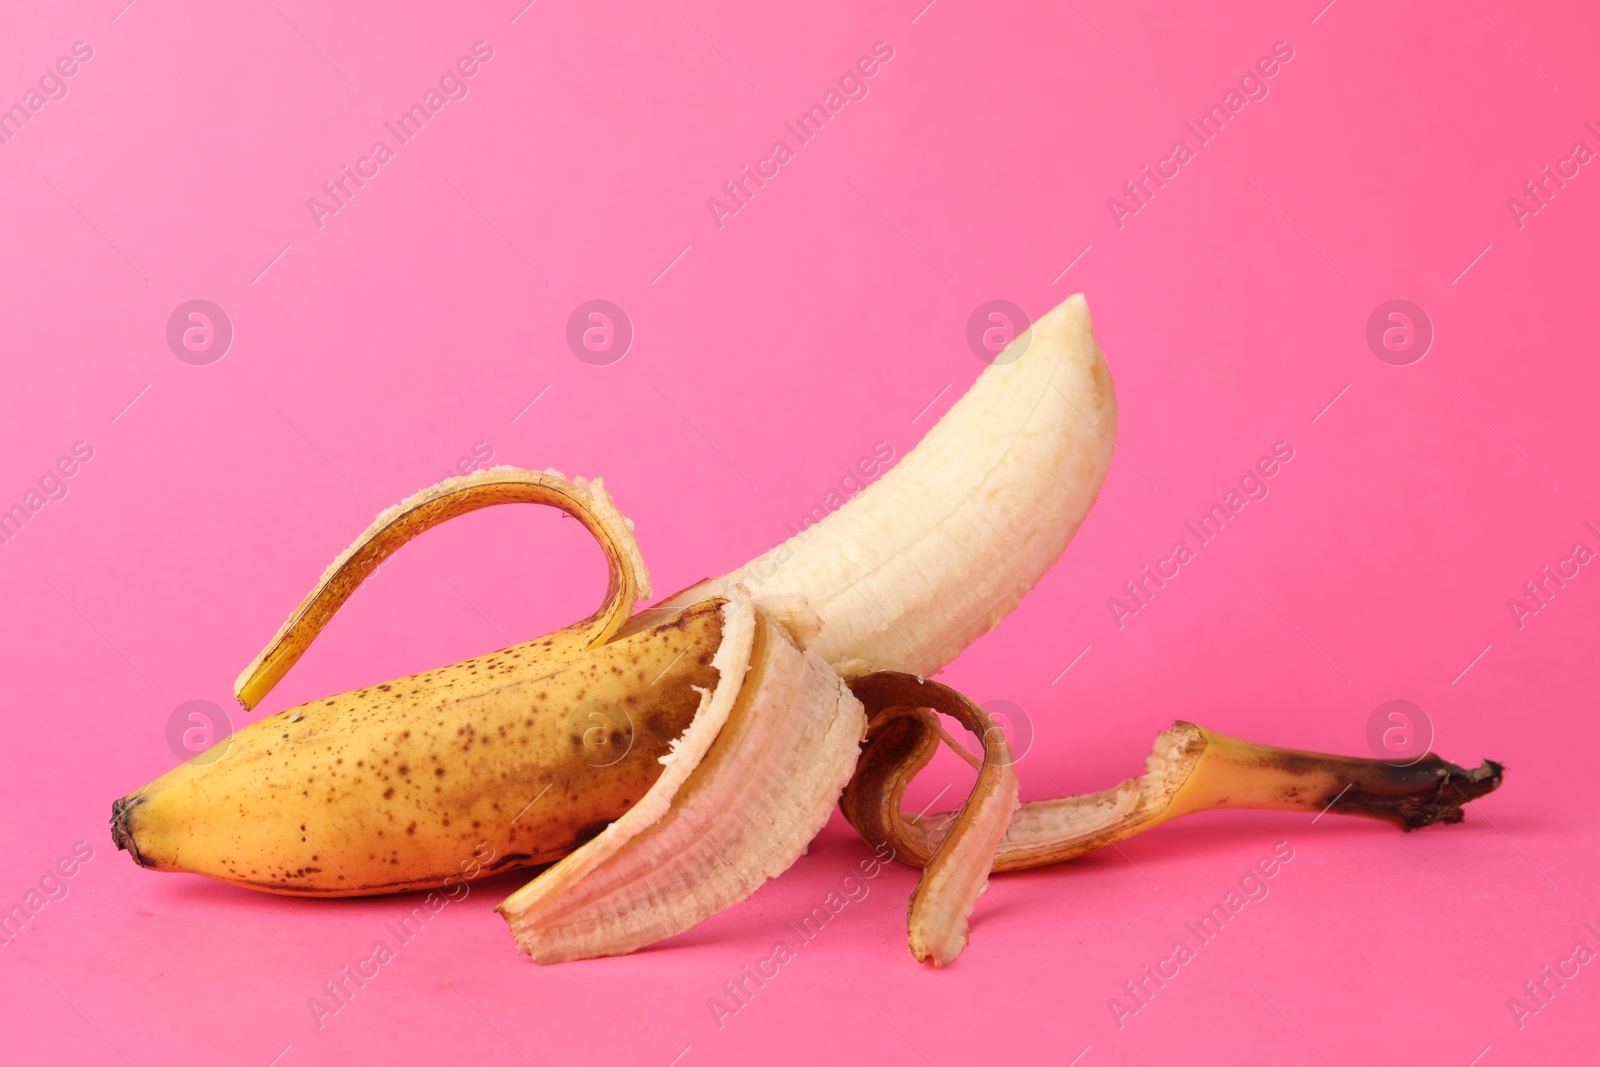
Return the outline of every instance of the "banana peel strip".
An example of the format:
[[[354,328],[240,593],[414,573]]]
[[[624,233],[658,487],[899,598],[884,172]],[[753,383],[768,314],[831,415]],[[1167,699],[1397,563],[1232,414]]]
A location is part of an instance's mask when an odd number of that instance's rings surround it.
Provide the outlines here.
[[[593,534],[606,555],[609,577],[603,604],[588,617],[540,640],[550,655],[591,648],[607,642],[629,617],[638,601],[652,596],[647,571],[628,520],[613,506],[599,478],[568,480],[554,471],[536,472],[503,465],[445,481],[420,491],[379,515],[370,527],[326,569],[320,580],[235,683],[235,696],[246,709],[255,707],[287,673],[366,577],[409,540],[449,519],[490,506],[511,503],[536,503],[555,507],[577,518]]]
[[[524,951],[541,964],[627,953],[684,931],[740,901],[793,864],[824,825],[854,767],[866,724],[861,705],[829,665],[803,647],[781,623],[753,605],[744,586],[735,586],[725,607],[724,639],[712,661],[720,676],[686,731],[662,760],[667,768],[637,804],[590,841],[543,873],[498,906]]]
[[[908,932],[911,950],[917,960],[941,966],[953,961],[967,943],[970,916],[994,866],[997,847],[1007,831],[1018,803],[1018,784],[1010,751],[1003,732],[984,710],[951,687],[901,672],[877,672],[851,682],[851,689],[870,712],[867,744],[841,802],[846,817],[870,844],[891,843],[898,857],[924,870],[908,908]],[[984,753],[975,785],[963,806],[950,816],[937,842],[908,831],[900,810],[904,790],[947,736],[930,708],[950,716],[981,739]],[[901,848],[915,849],[913,856],[901,852]]]
[[[1102,791],[1020,804],[995,849],[994,872],[1025,870],[1067,861],[1119,842],[1184,815],[1223,808],[1328,812],[1380,819],[1408,831],[1436,823],[1461,822],[1464,804],[1496,789],[1502,782],[1503,766],[1491,759],[1469,770],[1429,753],[1407,764],[1286,749],[1231,737],[1181,720],[1159,734],[1145,763],[1145,773]],[[869,843],[888,842],[903,863],[928,868],[951,837],[959,832],[963,811],[905,818],[899,807],[905,786],[930,760],[940,741],[931,726],[903,718],[894,722],[874,718],[869,745],[841,804],[848,819]]]

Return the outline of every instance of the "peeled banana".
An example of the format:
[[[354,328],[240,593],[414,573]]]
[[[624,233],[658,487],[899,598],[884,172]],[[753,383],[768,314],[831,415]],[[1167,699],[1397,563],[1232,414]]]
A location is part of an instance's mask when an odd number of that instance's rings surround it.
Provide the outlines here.
[[[691,587],[644,613],[629,626],[743,583],[758,603],[803,595],[824,623],[814,650],[849,679],[881,669],[931,676],[1006,617],[1062,553],[1095,501],[1110,464],[1117,423],[1116,398],[1109,370],[1094,337],[1086,301],[1077,294],[1041,317],[1002,354],[900,463],[827,517],[741,568]]]
[[[833,514],[753,562],[634,614],[652,589],[629,524],[596,481],[500,467],[445,481],[386,511],[328,570],[234,687],[245,708],[262,700],[364,578],[410,538],[456,515],[500,503],[539,503],[567,510],[598,539],[609,563],[607,595],[594,614],[558,632],[459,663],[290,708],[237,732],[224,758],[189,761],[113,804],[112,838],[145,868],[189,872],[284,895],[349,896],[445,886],[473,856],[495,856],[487,871],[554,863],[499,906],[521,948],[541,963],[628,952],[687,929],[744,898],[795,862],[838,802],[861,835],[924,871],[908,910],[908,941],[915,958],[945,965],[967,945],[970,916],[992,873],[1064,861],[1199,809],[1258,807],[1374,815],[1407,827],[1460,820],[1462,804],[1501,783],[1498,763],[1467,771],[1431,756],[1409,767],[1268,748],[1180,722],[1159,738],[1142,775],[1103,793],[1023,804],[1006,738],[979,706],[928,677],[1002,620],[1060,555],[1096,498],[1113,453],[1117,402],[1081,295],[1043,316],[1002,355],[900,464]],[[903,790],[944,741],[977,767],[977,783],[959,811],[920,818],[901,813]],[[978,736],[984,755],[973,758],[942,729],[939,712]]]

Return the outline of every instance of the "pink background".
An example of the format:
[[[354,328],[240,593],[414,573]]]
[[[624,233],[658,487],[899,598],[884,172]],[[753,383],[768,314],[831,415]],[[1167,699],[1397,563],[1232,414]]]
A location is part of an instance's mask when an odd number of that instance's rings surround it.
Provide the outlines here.
[[[0,102],[16,101],[78,39],[95,55],[0,153],[4,203],[0,505],[15,503],[80,439],[95,455],[0,553],[7,742],[0,751],[0,905],[13,905],[80,839],[95,856],[0,954],[5,1060],[85,1063],[598,1062],[637,1063],[1044,1063],[1541,1064],[1593,1055],[1600,970],[1588,965],[1520,1029],[1506,1002],[1600,926],[1592,773],[1600,577],[1587,568],[1519,630],[1506,601],[1599,523],[1594,302],[1600,179],[1589,165],[1520,230],[1505,203],[1600,120],[1593,17],[1578,5],[1237,3],[1215,12],[1153,4],[812,4],[775,11],[695,0],[323,9],[300,0],[218,6],[96,0],[0,15]],[[305,1003],[416,901],[303,902],[138,869],[109,844],[108,804],[172,766],[165,724],[185,700],[216,701],[328,563],[380,511],[488,442],[496,461],[606,478],[665,594],[766,550],[880,439],[905,453],[981,370],[963,335],[977,304],[1005,297],[1036,315],[1077,290],[1087,293],[1121,398],[1120,456],[1078,541],[1014,616],[946,673],[975,699],[1015,702],[1037,735],[1019,765],[1024,798],[1103,787],[1136,770],[1155,732],[1178,716],[1272,743],[1364,754],[1373,709],[1399,697],[1422,706],[1447,759],[1504,759],[1507,784],[1455,826],[1405,836],[1376,822],[1266,813],[1201,815],[1070,866],[997,878],[977,907],[968,953],[942,973],[912,963],[903,927],[914,871],[894,866],[719,1030],[706,1004],[869,852],[838,818],[790,873],[705,927],[635,957],[542,969],[520,957],[492,905],[521,880],[502,876],[450,907],[319,1031]],[[603,564],[578,528],[536,508],[463,518],[407,549],[366,586],[261,711],[468,656],[571,621],[597,600]],[[1280,439],[1296,457],[1200,558],[1119,631],[1107,602]],[[1281,39],[1295,50],[1269,89],[1120,230],[1105,203]],[[881,39],[895,50],[869,88],[720,230],[704,204]],[[1119,1030],[1107,1004],[1278,841],[1296,850],[1270,889]],[[320,230],[304,203],[480,39],[495,57]],[[625,307],[637,337],[620,363],[591,367],[566,348],[566,317],[597,296]],[[1391,367],[1366,346],[1367,316],[1394,297],[1422,305],[1437,336],[1420,363]],[[225,308],[236,337],[219,363],[181,363],[163,337],[172,310],[199,297]],[[911,805],[960,795],[960,765],[946,759],[917,782]]]

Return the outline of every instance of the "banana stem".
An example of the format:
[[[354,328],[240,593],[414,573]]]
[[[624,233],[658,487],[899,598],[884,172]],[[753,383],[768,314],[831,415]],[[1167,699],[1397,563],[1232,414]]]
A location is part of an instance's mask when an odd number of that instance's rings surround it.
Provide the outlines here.
[[[1165,818],[1216,808],[1245,808],[1329,812],[1381,819],[1408,831],[1436,823],[1462,822],[1463,804],[1494,790],[1502,781],[1503,765],[1488,761],[1469,771],[1430,752],[1414,762],[1402,765],[1375,759],[1339,756],[1281,748],[1244,740],[1197,727],[1206,745],[1192,773],[1173,801]]]
[[[1462,822],[1464,804],[1499,788],[1504,766],[1489,759],[1470,771],[1430,753],[1409,765],[1281,748],[1235,738],[1181,721],[1159,736],[1146,762],[1146,773],[1099,792],[1020,804],[996,850],[994,872],[1028,869],[1069,860],[1195,812],[1228,808],[1245,808],[1343,814],[1381,819],[1408,831],[1431,824]],[[954,813],[906,817],[898,802],[911,778],[927,764],[938,742],[930,727],[917,732],[912,718],[900,717],[898,728],[870,736],[856,775],[845,793],[844,813],[870,843],[888,841],[906,863],[922,867],[938,849],[956,817]]]

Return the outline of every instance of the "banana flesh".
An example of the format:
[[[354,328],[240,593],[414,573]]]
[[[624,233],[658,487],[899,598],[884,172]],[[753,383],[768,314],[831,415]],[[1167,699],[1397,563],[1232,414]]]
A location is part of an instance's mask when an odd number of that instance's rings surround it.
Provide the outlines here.
[[[1087,303],[1079,294],[1050,311],[1019,336],[897,465],[831,515],[750,563],[720,578],[699,583],[646,612],[633,625],[743,583],[760,604],[772,598],[803,596],[822,620],[822,634],[811,646],[848,679],[881,669],[930,676],[1003,620],[1060,556],[1096,499],[1113,455],[1118,411],[1111,376],[1093,334]]]

